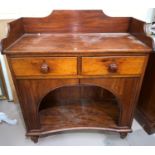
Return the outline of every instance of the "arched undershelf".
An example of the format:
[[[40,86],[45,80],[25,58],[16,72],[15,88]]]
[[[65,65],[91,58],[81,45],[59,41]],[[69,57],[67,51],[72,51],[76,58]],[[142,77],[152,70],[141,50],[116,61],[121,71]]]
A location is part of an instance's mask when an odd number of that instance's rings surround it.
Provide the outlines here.
[[[53,90],[46,95],[42,100],[39,107],[39,112],[41,128],[44,131],[49,131],[53,132],[58,131],[78,129],[97,129],[110,130],[115,129],[118,127],[120,112],[119,104],[117,102],[116,98],[112,93],[105,89],[97,86],[87,85],[76,85],[74,86],[64,86]]]

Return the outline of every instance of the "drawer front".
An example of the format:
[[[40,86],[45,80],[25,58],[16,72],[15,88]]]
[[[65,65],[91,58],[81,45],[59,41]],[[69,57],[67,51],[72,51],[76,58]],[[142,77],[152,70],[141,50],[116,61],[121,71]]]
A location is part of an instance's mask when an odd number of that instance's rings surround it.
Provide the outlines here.
[[[77,58],[75,57],[46,57],[48,58],[42,57],[38,58],[34,57],[27,57],[25,58],[12,58],[11,60],[11,64],[15,75],[18,76],[44,76],[44,75],[48,76],[53,75],[51,76],[60,75],[76,75],[77,73]]]
[[[119,57],[116,56],[112,57],[83,57],[82,60],[82,75],[138,75],[142,73],[145,62],[146,57],[144,56],[138,56],[132,57],[134,56],[129,56]]]

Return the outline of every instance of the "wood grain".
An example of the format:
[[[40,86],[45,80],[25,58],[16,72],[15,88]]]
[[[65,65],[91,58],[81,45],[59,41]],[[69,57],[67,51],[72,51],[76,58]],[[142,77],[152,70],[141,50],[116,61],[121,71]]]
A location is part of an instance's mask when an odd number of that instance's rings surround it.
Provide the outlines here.
[[[136,95],[135,92],[137,92],[139,87],[139,82],[140,82],[139,78],[120,78],[106,77],[108,78],[103,78],[97,79],[99,78],[94,78],[80,79],[80,84],[84,84],[91,85],[99,86],[109,91],[116,97],[117,103],[119,107],[120,111],[119,124],[119,126],[123,128],[123,127],[128,126],[126,127],[131,127],[132,123],[131,119],[134,112],[133,109],[134,104],[136,99]]]
[[[43,98],[51,91],[57,88],[62,87],[68,85],[75,85],[79,84],[79,80],[77,79],[50,79],[44,80],[46,79],[39,80],[33,79],[35,80],[17,80],[17,87],[20,97],[20,104],[22,104],[22,111],[25,117],[25,121],[27,128],[27,132],[31,131],[32,130],[40,130],[40,123],[38,115],[39,106]]]
[[[108,16],[104,14],[102,10],[54,10],[50,15],[44,18],[23,18],[25,32],[28,33],[45,33],[43,32],[50,33],[64,33],[69,32],[73,33],[78,32],[78,33],[82,32],[91,32],[95,33],[106,32],[127,32],[128,30],[128,25],[130,21],[130,18],[124,17],[108,17]]]
[[[129,28],[129,32],[139,40],[143,42],[146,42],[144,43],[150,47],[150,48],[154,49],[155,47],[155,46],[154,42],[153,37],[150,36],[150,37],[147,36],[145,30],[145,22],[139,20],[134,18],[132,18],[130,22],[131,22]]]
[[[0,50],[3,54],[3,50],[10,46],[12,44],[21,37],[24,33],[24,31],[22,19],[18,19],[18,20],[13,21],[8,24],[8,32],[7,37],[1,40],[0,46]]]
[[[125,53],[129,52],[132,53],[138,53],[143,52],[149,53],[152,49],[146,45],[142,42],[138,40],[130,34],[126,33],[85,33],[83,34],[27,34],[23,35],[23,37],[5,51],[5,53],[10,54],[44,54],[50,54],[57,53],[55,54],[60,55],[63,53],[87,53],[91,52],[96,53],[96,52],[103,53],[107,53],[108,51],[108,55],[110,52],[117,53]]]
[[[48,127],[51,130],[62,130],[72,128],[89,128],[118,128],[117,123],[119,116],[119,111],[117,111],[117,105],[114,104],[109,102],[103,101],[101,102],[85,101],[79,100],[81,101],[74,101],[73,100],[71,104],[64,104],[66,106],[63,106],[63,104],[46,109],[40,111],[40,121],[42,126],[42,130],[47,131]]]
[[[153,48],[151,40],[143,31],[144,23],[135,19],[128,17],[109,17],[99,10],[61,10],[57,11],[53,11],[51,15],[43,18],[22,18],[10,23],[10,30],[6,39],[1,40],[2,54],[6,54],[9,64],[18,95],[27,130],[27,134],[36,143],[39,136],[60,131],[83,129],[94,129],[119,132],[123,139],[131,129],[135,107],[139,95],[147,61],[147,59]]]
[[[145,56],[133,57],[134,56],[127,57],[129,56],[123,57],[119,57],[115,56],[117,57],[86,57],[82,58],[82,75],[117,75],[121,74],[124,75],[129,75],[133,74],[135,75],[139,75],[142,73],[145,60],[146,59]],[[115,72],[110,71],[109,68],[111,64],[115,64],[116,66],[117,67]]]
[[[11,64],[13,68],[13,70],[15,74],[15,76],[35,76],[44,76],[67,75],[76,75],[77,73],[77,58],[75,57],[43,57],[35,58],[29,57],[27,58],[15,58],[11,59]],[[47,72],[47,73],[42,72],[41,69],[41,68],[43,64],[47,64],[49,69]]]

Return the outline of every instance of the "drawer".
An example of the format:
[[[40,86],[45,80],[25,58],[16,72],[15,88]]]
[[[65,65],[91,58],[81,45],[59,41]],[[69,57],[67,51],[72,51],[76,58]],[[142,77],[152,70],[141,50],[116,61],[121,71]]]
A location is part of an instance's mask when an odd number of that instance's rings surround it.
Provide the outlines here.
[[[75,57],[38,57],[40,58],[32,57],[27,57],[25,58],[12,58],[11,61],[12,67],[15,75],[18,76],[38,76],[49,75],[47,76],[53,75],[51,76],[60,75],[76,75],[77,73],[77,58]]]
[[[146,57],[144,56],[127,56],[121,57],[117,56],[113,56],[111,57],[83,57],[82,60],[82,75],[138,75],[142,73]]]

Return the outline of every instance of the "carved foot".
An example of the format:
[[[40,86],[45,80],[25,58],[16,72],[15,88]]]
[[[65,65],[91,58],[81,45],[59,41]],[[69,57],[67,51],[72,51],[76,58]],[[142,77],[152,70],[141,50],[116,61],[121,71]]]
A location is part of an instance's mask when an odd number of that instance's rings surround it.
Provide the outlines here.
[[[123,139],[127,137],[128,133],[120,133],[120,138],[122,138]]]
[[[31,140],[35,143],[39,142],[38,141],[39,136],[31,136]]]

